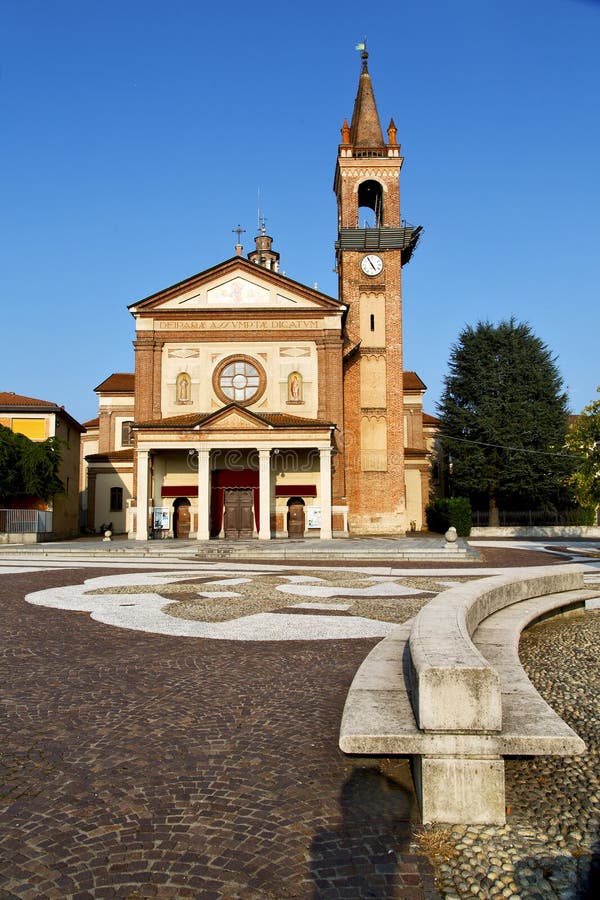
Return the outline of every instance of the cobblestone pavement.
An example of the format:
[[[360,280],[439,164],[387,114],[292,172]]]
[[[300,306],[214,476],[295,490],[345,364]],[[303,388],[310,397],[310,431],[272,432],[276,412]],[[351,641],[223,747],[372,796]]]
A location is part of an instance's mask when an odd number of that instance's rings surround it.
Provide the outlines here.
[[[3,714],[0,729],[0,899],[110,898],[183,900],[187,898],[398,898],[436,900],[440,897],[420,830],[406,761],[349,759],[337,750],[339,722],[346,693],[356,669],[377,639],[311,641],[234,642],[138,632],[93,621],[87,613],[33,606],[22,599],[28,593],[123,572],[123,567],[102,569],[96,561],[93,568],[65,569],[40,564],[42,571],[15,571],[0,580],[0,677]],[[483,551],[486,566],[552,564],[553,555],[492,547]],[[446,872],[442,878],[443,891],[454,890],[462,897],[477,896],[469,882]]]
[[[411,844],[413,799],[405,766],[346,759],[337,749],[339,722],[347,687],[373,640],[267,643],[236,643],[146,634],[103,625],[80,613],[30,606],[22,600],[25,592],[83,580],[90,570],[33,572],[0,581],[2,694],[3,720],[1,725],[0,898],[177,898],[415,898],[437,898],[430,863]]]

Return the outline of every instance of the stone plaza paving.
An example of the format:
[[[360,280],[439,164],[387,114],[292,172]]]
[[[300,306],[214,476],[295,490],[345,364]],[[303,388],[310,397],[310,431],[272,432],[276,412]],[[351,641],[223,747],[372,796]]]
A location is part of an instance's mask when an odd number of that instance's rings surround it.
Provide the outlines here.
[[[422,900],[444,897],[592,897],[600,799],[598,784],[598,647],[600,612],[539,626],[525,637],[524,664],[531,663],[531,677],[588,743],[588,756],[575,759],[509,760],[507,797],[513,806],[507,826],[487,828],[420,827],[407,759],[346,758],[336,747],[345,696],[357,667],[377,641],[450,583],[497,572],[500,567],[564,563],[577,549],[555,554],[514,544],[481,545],[479,562],[377,565],[234,563],[181,559],[79,559],[9,550],[0,554],[1,665],[0,778],[0,898],[250,898],[402,898]],[[590,580],[600,578],[590,559]]]

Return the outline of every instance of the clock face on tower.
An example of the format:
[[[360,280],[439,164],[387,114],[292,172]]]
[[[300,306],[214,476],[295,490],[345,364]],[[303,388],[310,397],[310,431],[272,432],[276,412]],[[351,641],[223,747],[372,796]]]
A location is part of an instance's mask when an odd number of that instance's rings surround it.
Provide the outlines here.
[[[361,261],[361,268],[364,274],[371,276],[379,275],[383,269],[383,261],[380,256],[373,254],[366,254]]]

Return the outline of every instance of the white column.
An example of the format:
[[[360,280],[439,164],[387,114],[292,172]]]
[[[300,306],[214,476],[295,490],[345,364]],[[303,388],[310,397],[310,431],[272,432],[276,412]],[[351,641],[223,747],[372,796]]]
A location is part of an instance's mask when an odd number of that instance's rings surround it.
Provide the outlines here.
[[[332,496],[331,487],[332,483],[331,460],[331,448],[320,449],[320,489],[321,511],[321,520],[320,539],[332,539]]]
[[[209,540],[210,536],[210,450],[206,448],[200,448],[198,451],[198,517],[197,540]]]
[[[144,541],[148,541],[148,488],[149,466],[149,451],[145,450],[137,450],[137,509],[136,513],[137,519],[136,536],[136,540]]]
[[[259,516],[260,524],[258,537],[262,540],[270,540],[271,536],[270,515],[270,449],[259,449]]]

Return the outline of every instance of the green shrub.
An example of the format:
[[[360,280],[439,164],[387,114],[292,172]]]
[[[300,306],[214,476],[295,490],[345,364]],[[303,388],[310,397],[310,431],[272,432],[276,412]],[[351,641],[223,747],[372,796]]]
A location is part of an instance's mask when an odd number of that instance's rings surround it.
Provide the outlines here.
[[[596,524],[596,509],[593,507],[578,507],[569,511],[568,516],[568,520],[569,524],[581,526],[592,526]]]
[[[466,498],[448,498],[435,501],[427,506],[426,515],[428,530],[432,532],[444,534],[450,526],[454,526],[459,536],[466,537],[470,534],[472,523],[472,515],[470,501]]]

